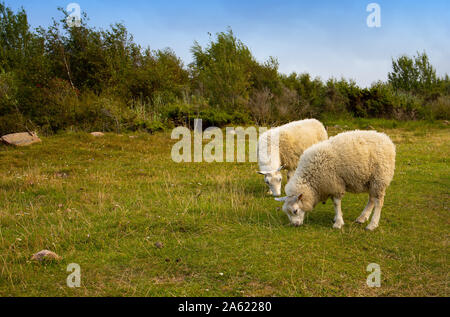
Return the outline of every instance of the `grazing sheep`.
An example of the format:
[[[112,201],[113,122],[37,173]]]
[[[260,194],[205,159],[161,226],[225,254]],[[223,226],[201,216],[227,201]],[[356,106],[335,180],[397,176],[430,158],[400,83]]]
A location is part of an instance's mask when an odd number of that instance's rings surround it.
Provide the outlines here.
[[[280,197],[281,193],[282,176],[281,169],[285,168],[288,172],[287,174],[288,180],[294,173],[300,157],[305,150],[312,145],[328,138],[327,132],[321,122],[315,119],[306,119],[289,123],[285,125],[271,129],[261,134],[258,140],[258,162],[260,171],[258,173],[264,175],[264,179],[266,183],[270,188],[269,193]]]
[[[301,157],[294,175],[289,181],[285,188],[287,197],[277,198],[278,201],[284,201],[283,210],[296,227],[303,223],[305,212],[311,211],[317,203],[332,198],[336,215],[334,221],[334,228],[340,229],[344,224],[341,208],[341,199],[346,192],[358,193],[369,192],[369,200],[361,215],[355,221],[362,224],[368,220],[373,208],[376,207],[370,223],[365,229],[374,230],[378,225],[386,191],[394,175],[396,150],[395,146],[387,135],[373,131],[359,131],[358,130],[339,134],[327,140],[314,145],[305,151]]]

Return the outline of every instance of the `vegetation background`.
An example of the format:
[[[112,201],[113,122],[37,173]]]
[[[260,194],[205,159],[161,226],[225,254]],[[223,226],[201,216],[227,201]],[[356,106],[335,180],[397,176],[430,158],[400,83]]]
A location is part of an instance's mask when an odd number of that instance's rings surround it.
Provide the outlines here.
[[[204,125],[224,126],[230,124],[278,124],[306,117],[314,117],[324,120],[328,118],[387,118],[399,120],[425,120],[448,119],[450,115],[450,80],[448,76],[438,77],[425,52],[412,57],[402,56],[392,62],[392,69],[387,82],[378,82],[367,88],[360,88],[355,82],[344,79],[331,79],[325,82],[306,73],[285,75],[279,72],[277,59],[271,56],[264,62],[257,61],[247,46],[235,37],[231,29],[215,35],[205,48],[194,42],[192,48],[193,62],[186,66],[171,49],[155,50],[139,47],[123,24],[112,24],[108,30],[98,30],[87,25],[88,19],[84,14],[80,27],[70,27],[66,22],[67,13],[61,8],[61,21],[54,20],[50,27],[31,30],[24,9],[15,12],[0,2],[0,135],[27,130],[38,130],[45,135],[61,130],[97,130],[108,131],[141,130],[152,132],[182,124],[191,126],[194,117],[202,117]]]

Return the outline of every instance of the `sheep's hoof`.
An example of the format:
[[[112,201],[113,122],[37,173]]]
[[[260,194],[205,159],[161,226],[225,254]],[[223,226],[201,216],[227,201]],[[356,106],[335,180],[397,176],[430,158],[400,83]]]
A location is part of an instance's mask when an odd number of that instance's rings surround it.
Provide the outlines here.
[[[344,223],[342,222],[335,222],[333,226],[334,229],[341,229],[343,227]]]
[[[362,218],[360,217],[356,219],[355,222],[360,224],[364,224],[367,220],[366,218]]]
[[[378,226],[372,225],[369,224],[365,229],[366,230],[371,231],[375,230]]]

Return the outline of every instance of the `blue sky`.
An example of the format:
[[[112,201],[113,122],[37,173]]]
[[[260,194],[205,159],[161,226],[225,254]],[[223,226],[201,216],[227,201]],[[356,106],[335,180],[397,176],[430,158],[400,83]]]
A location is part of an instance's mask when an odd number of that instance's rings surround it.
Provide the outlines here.
[[[367,86],[378,80],[385,80],[391,68],[391,58],[404,54],[412,55],[419,51],[426,51],[440,75],[450,72],[450,0],[423,1],[413,0],[325,0],[309,1],[293,0],[289,1],[263,0],[137,0],[133,1],[101,0],[74,0],[70,1],[48,0],[4,0],[6,4],[16,10],[22,6],[27,10],[31,27],[49,26],[52,17],[61,17],[56,7],[65,7],[71,2],[77,2],[90,19],[90,25],[104,29],[114,22],[123,22],[139,45],[156,49],[171,47],[188,65],[192,60],[190,49],[195,40],[204,45],[209,41],[208,31],[213,34],[232,28],[235,35],[247,45],[258,60],[263,61],[270,56],[277,57],[280,64],[280,71],[284,73],[295,71],[299,73],[306,72],[325,80],[331,77],[353,79],[362,86]],[[378,3],[381,8],[381,28],[367,28],[366,19],[369,14],[365,7],[372,2]]]

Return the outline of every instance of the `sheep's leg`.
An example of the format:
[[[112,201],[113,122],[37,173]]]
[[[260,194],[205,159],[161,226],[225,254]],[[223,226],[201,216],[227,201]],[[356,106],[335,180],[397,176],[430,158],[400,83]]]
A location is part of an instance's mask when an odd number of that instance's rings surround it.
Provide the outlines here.
[[[375,206],[373,215],[372,216],[371,221],[367,227],[365,228],[368,230],[373,230],[377,228],[378,226],[381,213],[381,210],[383,206],[384,200],[384,196],[380,197],[382,198],[375,198],[374,201]]]
[[[341,198],[339,198],[333,197],[333,204],[335,211],[335,221],[333,226],[334,227],[332,228],[341,229],[344,224],[343,216],[341,208]]]
[[[375,202],[374,201],[375,198],[369,195],[369,200],[366,206],[361,214],[356,220],[356,222],[361,224],[366,222],[369,218],[372,211],[374,207]]]

